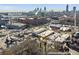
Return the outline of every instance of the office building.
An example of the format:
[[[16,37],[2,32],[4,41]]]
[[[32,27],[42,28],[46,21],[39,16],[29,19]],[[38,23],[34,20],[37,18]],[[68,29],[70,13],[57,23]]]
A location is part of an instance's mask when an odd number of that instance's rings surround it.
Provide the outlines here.
[[[76,7],[74,5],[73,10],[74,13],[76,11]]]
[[[46,11],[46,7],[44,7],[44,11]]]
[[[67,3],[66,8],[66,12],[69,12],[69,7]]]

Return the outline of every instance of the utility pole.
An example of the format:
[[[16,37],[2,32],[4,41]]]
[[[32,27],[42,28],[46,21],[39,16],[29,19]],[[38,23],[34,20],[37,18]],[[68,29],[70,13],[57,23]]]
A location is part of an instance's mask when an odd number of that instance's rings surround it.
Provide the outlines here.
[[[74,14],[74,24],[76,30],[76,11]]]
[[[76,27],[76,7],[73,7],[74,17],[74,30],[76,31],[77,30]]]

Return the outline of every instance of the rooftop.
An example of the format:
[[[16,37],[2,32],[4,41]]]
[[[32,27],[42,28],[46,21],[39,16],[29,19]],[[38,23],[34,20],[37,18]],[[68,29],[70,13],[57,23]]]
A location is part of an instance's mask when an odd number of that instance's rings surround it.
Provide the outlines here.
[[[45,37],[55,32],[51,30],[46,30],[48,31],[45,31],[39,34],[40,36]]]

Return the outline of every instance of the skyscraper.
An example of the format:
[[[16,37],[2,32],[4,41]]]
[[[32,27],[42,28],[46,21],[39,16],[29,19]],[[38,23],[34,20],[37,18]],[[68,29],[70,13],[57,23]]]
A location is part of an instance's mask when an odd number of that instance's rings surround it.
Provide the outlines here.
[[[40,8],[37,8],[37,12],[39,9]]]
[[[74,13],[76,11],[76,7],[74,5],[73,10]]]
[[[67,3],[66,8],[66,12],[69,12],[69,7]]]
[[[42,10],[42,8],[40,8],[40,13]]]
[[[44,7],[44,11],[46,11],[46,7]]]

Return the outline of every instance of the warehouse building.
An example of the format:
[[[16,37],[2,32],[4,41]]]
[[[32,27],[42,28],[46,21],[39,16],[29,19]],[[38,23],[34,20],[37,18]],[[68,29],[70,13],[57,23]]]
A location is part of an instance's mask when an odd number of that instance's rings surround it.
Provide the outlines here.
[[[22,23],[28,24],[31,25],[36,25],[34,26],[45,24],[49,22],[50,21],[46,18],[22,18],[24,19],[20,18],[18,21]]]
[[[10,24],[8,24],[4,25],[8,28],[6,29],[22,29],[27,25],[20,23],[14,23]]]

